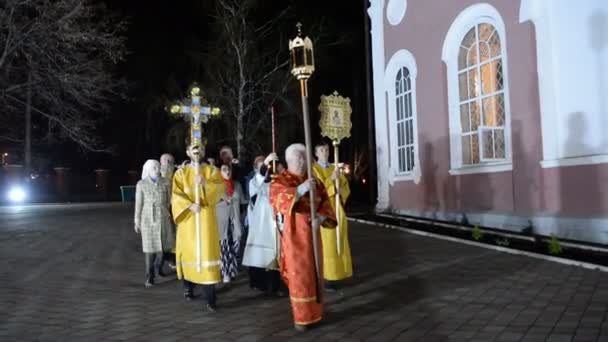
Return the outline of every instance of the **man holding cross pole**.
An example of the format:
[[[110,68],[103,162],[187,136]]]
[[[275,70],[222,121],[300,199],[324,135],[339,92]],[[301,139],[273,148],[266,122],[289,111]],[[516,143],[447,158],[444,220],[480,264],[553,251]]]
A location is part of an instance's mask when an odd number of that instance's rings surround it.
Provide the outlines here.
[[[225,193],[225,187],[219,171],[214,166],[200,163],[204,157],[204,142],[202,135],[201,122],[206,122],[209,115],[218,114],[220,110],[201,105],[200,89],[195,85],[190,90],[191,96],[190,105],[175,105],[170,108],[172,113],[185,115],[191,120],[190,139],[188,145],[187,154],[191,161],[178,170],[173,177],[172,196],[172,213],[177,226],[176,249],[176,267],[177,277],[184,280],[185,296],[188,300],[193,299],[193,290],[194,284],[201,284],[207,300],[207,309],[214,313],[216,306],[215,284],[221,282],[221,262],[219,238],[215,207]]]
[[[219,240],[215,209],[215,205],[219,202],[225,191],[223,183],[219,173],[215,167],[208,165],[201,165],[197,162],[203,157],[199,146],[191,144],[188,149],[188,154],[191,158],[192,162],[179,169],[175,174],[173,179],[172,208],[174,218],[177,225],[176,258],[176,265],[177,277],[184,280],[185,296],[188,300],[193,299],[193,284],[201,284],[207,300],[207,307],[208,311],[214,311],[216,306],[215,284],[221,281],[220,267],[221,263]]]

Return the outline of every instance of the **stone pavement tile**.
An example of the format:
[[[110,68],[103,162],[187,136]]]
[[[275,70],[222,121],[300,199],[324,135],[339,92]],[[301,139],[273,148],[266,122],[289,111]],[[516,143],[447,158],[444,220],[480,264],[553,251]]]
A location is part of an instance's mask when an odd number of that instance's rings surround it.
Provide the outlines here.
[[[264,337],[263,335],[249,334],[247,334],[235,339],[235,341],[240,342],[247,342],[262,341]],[[205,335],[205,339],[209,338],[210,339],[214,338],[215,337],[220,337],[218,336],[213,336],[209,337]]]
[[[447,336],[443,334],[438,334],[432,333],[425,335],[421,340],[420,338],[421,341],[430,342],[441,342],[448,341],[448,336]],[[399,338],[398,341],[400,340]]]
[[[460,324],[452,322],[445,322],[436,326],[431,329],[432,332],[437,334],[448,335],[457,330],[462,324]]]
[[[347,335],[343,337],[337,340],[337,341],[342,342],[360,342],[365,341],[351,335]]]
[[[528,326],[520,326],[508,325],[504,331],[505,332],[515,333],[526,334],[530,329],[530,327]]]
[[[534,325],[535,326],[530,327],[528,331],[527,330],[527,334],[541,334],[548,335],[551,333],[552,329],[552,327],[550,327]]]
[[[478,332],[474,335],[474,339],[479,339],[488,341],[492,341],[496,339],[499,336],[500,332]]]
[[[133,206],[99,210],[66,209],[64,214],[56,212],[23,214],[23,219],[43,221],[44,231],[35,229],[18,231],[4,221],[0,222],[0,239],[7,256],[6,265],[19,264],[31,271],[27,273],[8,271],[0,274],[0,341],[10,341],[21,335],[33,340],[45,334],[53,335],[50,340],[171,340],[183,341],[254,339],[269,341],[299,340],[320,342],[341,340],[361,341],[373,338],[378,340],[413,341],[443,340],[458,341],[487,337],[484,341],[515,338],[515,334],[524,334],[523,341],[541,335],[539,342],[551,334],[566,333],[581,337],[608,333],[605,310],[608,298],[602,286],[608,279],[606,274],[404,233],[353,223],[350,230],[356,277],[344,287],[342,296],[327,296],[327,315],[323,325],[304,334],[298,334],[292,327],[289,300],[266,300],[248,290],[245,269],[231,287],[218,292],[221,308],[217,315],[206,315],[202,300],[187,304],[181,297],[181,284],[174,280],[168,280],[151,289],[144,289],[141,283],[143,265],[139,239],[129,228]],[[24,290],[32,283],[38,284],[36,292]],[[48,271],[54,268],[66,271],[59,274]],[[479,259],[488,260],[487,264],[474,263]],[[52,262],[45,259],[51,254],[56,256]],[[53,216],[50,224],[44,214]],[[26,247],[32,253],[21,253]],[[32,321],[40,322],[34,329]]]
[[[579,333],[577,332],[572,341],[575,342],[594,342],[598,339],[598,335],[596,334],[589,334]]]
[[[285,329],[274,334],[274,336],[278,336],[282,338],[289,338],[291,337],[300,334],[293,328],[288,328],[290,329]]]
[[[465,341],[471,339],[476,333],[476,331],[468,330],[462,330],[458,330],[453,332],[449,335],[448,334],[448,339],[452,341]]]
[[[333,340],[338,340],[342,339],[348,335],[348,333],[344,331],[334,331],[336,332],[332,332],[326,333],[322,336],[324,337]]]
[[[553,331],[554,333],[565,334],[573,334],[577,331],[578,327],[578,323],[569,322],[567,323],[558,323],[558,324],[554,326]]]
[[[484,333],[500,333],[506,329],[506,326],[498,325],[488,325],[479,330],[479,332]]]
[[[575,336],[567,334],[551,333],[547,338],[547,342],[571,342],[574,337]]]
[[[355,336],[362,339],[368,339],[376,335],[380,330],[377,328],[379,327],[371,326],[367,327],[361,328],[352,333],[354,337]]]
[[[547,336],[549,335],[541,334],[527,334],[519,341],[522,342],[546,342],[547,340]]]
[[[375,341],[379,342],[386,341],[390,341],[394,339],[398,336],[403,332],[403,329],[384,329],[366,339],[369,341]]]
[[[417,329],[413,329],[409,330],[402,333],[395,339],[398,341],[412,341],[423,340],[422,337],[426,335],[427,330]]]
[[[594,316],[592,316],[585,314],[581,319],[579,323],[580,328],[581,327],[590,327],[588,328],[596,327],[601,325],[604,319],[603,314],[598,313]]]
[[[524,333],[504,332],[497,336],[496,342],[497,341],[506,342],[515,342],[519,341],[524,337]]]

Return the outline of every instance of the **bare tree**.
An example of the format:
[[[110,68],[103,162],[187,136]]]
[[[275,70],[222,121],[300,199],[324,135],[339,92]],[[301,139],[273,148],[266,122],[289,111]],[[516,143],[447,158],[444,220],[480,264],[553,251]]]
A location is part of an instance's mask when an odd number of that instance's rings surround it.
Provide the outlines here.
[[[85,150],[97,152],[108,152],[109,148],[105,146],[96,134],[99,124],[104,118],[110,103],[117,96],[125,83],[113,75],[111,68],[125,56],[125,39],[122,35],[127,25],[124,20],[110,14],[104,6],[91,0],[0,0],[0,107],[0,122],[9,124],[0,126],[0,139],[15,142],[23,142],[23,123],[17,125],[24,112],[32,112],[38,127],[45,127],[37,132],[47,141],[58,140],[71,140]]]
[[[285,45],[288,38],[279,28],[280,23],[285,20],[289,9],[285,8],[278,13],[264,13],[259,16],[259,2],[254,0],[218,0],[214,2],[212,21],[213,40],[203,42],[193,47],[191,56],[200,63],[205,94],[213,104],[223,109],[221,123],[211,123],[212,127],[221,126],[231,134],[229,141],[224,139],[223,143],[236,142],[236,153],[240,158],[261,152],[259,135],[268,132],[270,120],[269,107],[273,104],[289,103],[285,95],[290,84],[290,76],[288,70],[288,55]]]

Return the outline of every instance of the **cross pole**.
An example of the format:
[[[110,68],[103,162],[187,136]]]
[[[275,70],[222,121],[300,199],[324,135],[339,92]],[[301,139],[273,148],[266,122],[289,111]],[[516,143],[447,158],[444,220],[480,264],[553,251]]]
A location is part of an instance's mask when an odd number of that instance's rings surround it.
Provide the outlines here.
[[[200,169],[201,150],[204,146],[201,123],[206,123],[210,116],[220,115],[220,109],[216,107],[203,106],[201,100],[200,89],[195,83],[190,89],[190,93],[189,104],[178,103],[171,106],[169,111],[173,114],[184,116],[190,119],[190,135],[191,157],[194,164],[196,183],[200,178]],[[200,212],[195,213],[196,227],[196,244],[197,272],[201,273],[201,252],[200,248],[201,240],[201,231]],[[195,203],[205,207],[207,203],[201,203],[200,192],[203,191],[203,198],[206,198],[204,186],[203,188],[198,183],[195,188]]]

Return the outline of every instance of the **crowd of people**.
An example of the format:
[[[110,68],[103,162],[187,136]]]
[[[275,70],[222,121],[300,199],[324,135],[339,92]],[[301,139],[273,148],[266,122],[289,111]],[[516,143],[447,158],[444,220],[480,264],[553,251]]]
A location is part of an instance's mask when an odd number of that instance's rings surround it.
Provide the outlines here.
[[[204,159],[204,150],[201,146],[189,145],[186,152],[189,159],[176,168],[173,156],[164,153],[158,160],[149,160],[144,163],[141,179],[136,187],[134,226],[136,233],[141,234],[142,248],[145,258],[145,287],[154,287],[156,277],[166,277],[165,264],[172,269],[183,283],[185,300],[194,300],[194,286],[201,286],[209,313],[217,310],[216,286],[225,286],[236,278],[240,269],[247,268],[250,287],[271,296],[290,297],[295,330],[303,331],[322,320],[323,311],[323,291],[337,291],[337,282],[352,277],[352,264],[344,206],[350,193],[348,181],[339,168],[328,162],[330,148],[327,143],[321,143],[314,147],[317,160],[313,165],[313,175],[307,175],[306,146],[292,143],[285,151],[286,169],[275,153],[255,158],[252,171],[244,175],[230,147],[221,147],[218,160],[211,159],[198,163],[193,162]],[[309,193],[312,188],[314,197],[313,202]]]

